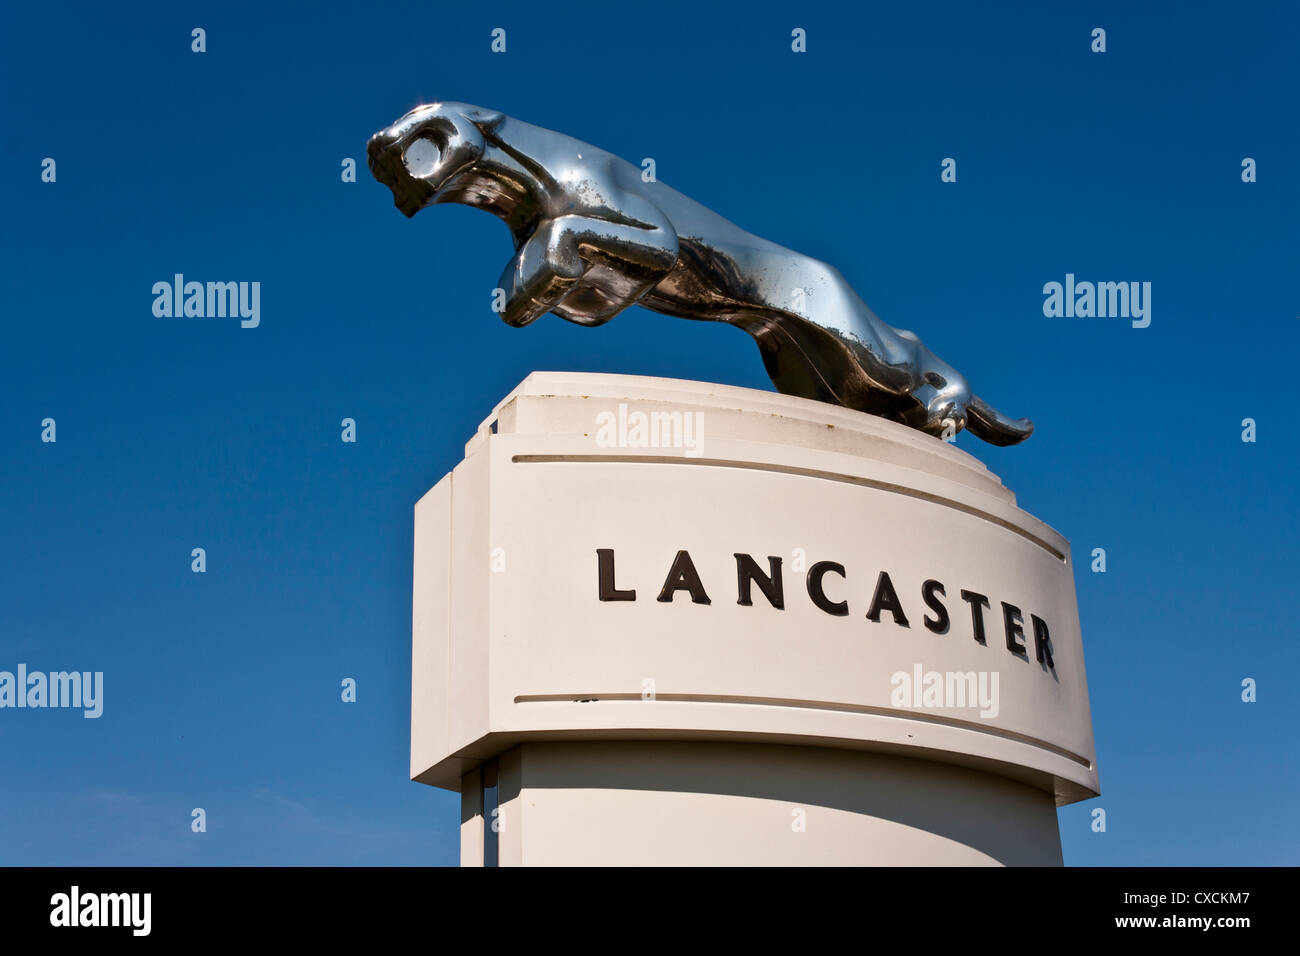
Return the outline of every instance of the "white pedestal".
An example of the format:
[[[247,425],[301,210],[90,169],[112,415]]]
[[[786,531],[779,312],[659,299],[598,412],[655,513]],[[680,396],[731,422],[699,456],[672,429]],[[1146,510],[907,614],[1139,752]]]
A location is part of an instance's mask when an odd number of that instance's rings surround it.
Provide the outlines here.
[[[1098,794],[1098,780],[1068,543],[1015,505],[1014,496],[976,459],[930,436],[860,413],[768,392],[633,376],[534,373],[503,401],[466,446],[466,459],[416,506],[411,778],[463,792],[462,863],[482,863],[485,851],[504,864],[1039,864],[1061,862],[1054,807]],[[495,835],[484,830],[480,766],[499,775]]]

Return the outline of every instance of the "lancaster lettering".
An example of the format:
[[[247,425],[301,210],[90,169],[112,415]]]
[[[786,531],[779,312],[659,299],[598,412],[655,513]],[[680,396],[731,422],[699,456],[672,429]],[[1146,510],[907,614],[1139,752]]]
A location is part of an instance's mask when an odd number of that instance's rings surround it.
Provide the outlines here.
[[[995,612],[990,597],[964,588],[956,592],[966,611],[949,610],[947,587],[936,579],[926,579],[917,590],[925,610],[920,621],[932,634],[947,634],[952,628],[954,612],[969,619],[968,635],[978,643],[986,645],[999,616],[1006,650],[1028,661],[1031,644],[1034,660],[1055,672],[1049,626],[1043,618],[1007,601],[999,601]],[[772,609],[785,610],[786,603],[781,556],[767,556],[764,563],[745,553],[735,553],[737,605],[754,606],[756,592]],[[848,573],[844,565],[831,561],[818,561],[807,568],[804,584],[811,604],[830,616],[850,616]],[[681,594],[682,601],[700,605],[713,604],[689,551],[681,550],[672,559],[655,601],[672,604]],[[903,628],[913,627],[905,603],[888,572],[881,570],[871,588],[866,619],[876,625],[888,622]],[[637,589],[618,586],[614,548],[597,549],[598,598],[602,602],[636,602]]]

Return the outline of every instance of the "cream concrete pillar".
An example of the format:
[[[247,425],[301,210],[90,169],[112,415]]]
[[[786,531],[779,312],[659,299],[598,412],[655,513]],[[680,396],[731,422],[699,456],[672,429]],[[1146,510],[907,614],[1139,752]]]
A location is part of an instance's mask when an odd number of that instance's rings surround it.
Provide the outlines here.
[[[1082,648],[1067,541],[1016,506],[1014,495],[970,454],[903,426],[825,404],[754,390],[631,376],[535,373],[502,401],[466,446],[466,457],[416,506],[411,778],[463,792],[462,862],[514,864],[1048,864],[1061,862],[1054,807],[1099,793]],[[499,781],[485,792],[484,773]]]

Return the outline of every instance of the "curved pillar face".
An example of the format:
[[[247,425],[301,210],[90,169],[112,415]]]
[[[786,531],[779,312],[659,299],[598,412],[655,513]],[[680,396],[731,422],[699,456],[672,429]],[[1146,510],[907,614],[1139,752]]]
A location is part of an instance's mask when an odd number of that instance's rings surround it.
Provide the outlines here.
[[[608,741],[575,743],[545,742],[524,744],[500,756],[497,864],[516,865],[1060,865],[1062,861],[1054,800],[1049,793],[1008,779],[941,763],[841,749],[754,744]],[[483,844],[468,838],[463,864],[480,865]],[[467,802],[478,799],[465,786]]]
[[[1049,807],[1095,796],[1099,788],[1068,542],[1015,504],[1015,496],[976,459],[948,444],[901,425],[822,403],[745,389],[629,376],[535,373],[504,399],[467,445],[466,458],[416,506],[411,776],[452,790],[483,761],[542,742],[683,741],[840,751],[843,762],[886,754],[934,772],[974,774],[984,788],[977,802],[1021,806],[1024,791],[1044,795]],[[616,817],[619,805],[674,817],[705,805],[748,818],[771,810],[765,794],[633,786],[621,800],[547,785],[537,806],[562,815],[552,796],[563,791]],[[809,802],[826,825],[886,847],[905,822],[841,805],[830,794]],[[929,828],[916,853],[959,845],[991,862],[1034,862],[973,841],[936,843],[943,831]],[[1012,829],[1023,819],[1021,844],[1044,840],[1033,814],[1007,810],[994,815]],[[950,801],[951,787],[925,787],[917,770],[913,804]],[[1060,861],[1054,818],[1048,843]],[[975,811],[950,803],[954,820]],[[655,771],[679,780],[675,764]]]

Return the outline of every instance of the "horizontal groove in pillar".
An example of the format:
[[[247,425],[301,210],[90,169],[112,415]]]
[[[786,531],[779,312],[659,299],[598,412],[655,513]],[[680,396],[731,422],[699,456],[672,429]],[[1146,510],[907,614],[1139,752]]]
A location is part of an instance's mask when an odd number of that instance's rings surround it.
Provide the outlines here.
[[[952,499],[883,481],[838,473],[769,463],[673,456],[519,454],[512,456],[512,462],[520,464],[569,463],[599,463],[662,464],[719,467],[784,474],[841,482],[907,496],[941,505],[982,519],[1019,535],[1047,552],[1059,561],[1065,562],[1065,555],[1048,542],[1015,524],[988,512]]]
[[[606,701],[643,701],[651,704],[656,701],[768,706],[864,714],[924,722],[974,731],[1031,745],[1070,760],[1091,771],[1092,764],[1088,758],[1035,737],[997,728],[975,721],[909,710],[845,703],[728,695],[670,694],[656,693],[652,699],[643,698],[640,693],[612,693],[521,695],[514,698],[515,704],[560,702],[595,703]]]

